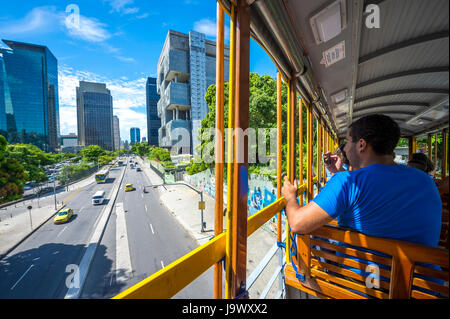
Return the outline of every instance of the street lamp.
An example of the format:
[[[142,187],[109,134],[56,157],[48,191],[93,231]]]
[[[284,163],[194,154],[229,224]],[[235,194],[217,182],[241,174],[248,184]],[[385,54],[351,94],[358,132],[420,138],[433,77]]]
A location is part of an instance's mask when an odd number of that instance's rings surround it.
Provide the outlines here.
[[[32,206],[31,205],[26,208],[29,210],[30,225],[32,231],[33,230],[32,223],[31,212]]]
[[[201,232],[204,232],[206,227],[206,222],[204,222],[203,213],[204,208],[205,210],[205,204],[203,200],[203,191],[199,191],[191,186],[187,184],[181,183],[172,183],[170,184],[165,184],[151,185],[147,185],[150,187],[156,188],[160,186],[164,186],[162,187],[168,186],[179,185],[183,185],[188,187],[200,195],[199,209],[201,213]],[[143,186],[143,190],[145,193],[145,188],[146,186]]]

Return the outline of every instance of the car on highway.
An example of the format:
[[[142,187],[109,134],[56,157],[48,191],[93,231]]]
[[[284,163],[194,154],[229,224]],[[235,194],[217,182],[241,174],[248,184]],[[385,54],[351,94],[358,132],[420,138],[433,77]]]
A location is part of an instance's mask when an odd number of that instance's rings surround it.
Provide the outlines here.
[[[140,167],[136,167],[136,171],[139,172],[141,171],[141,168]]]
[[[128,191],[133,191],[133,184],[127,184],[125,185],[125,189],[126,193]]]
[[[63,223],[68,222],[73,215],[73,209],[70,208],[66,208],[58,212],[54,218],[54,224],[59,224]]]

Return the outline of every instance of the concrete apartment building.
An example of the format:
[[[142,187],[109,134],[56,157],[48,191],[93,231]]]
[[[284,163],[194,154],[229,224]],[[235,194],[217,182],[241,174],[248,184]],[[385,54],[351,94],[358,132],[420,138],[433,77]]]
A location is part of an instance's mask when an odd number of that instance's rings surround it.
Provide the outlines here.
[[[114,115],[113,118],[113,129],[114,145],[114,150],[121,149],[120,136],[120,124],[119,119],[118,117]]]
[[[195,148],[200,142],[198,138],[198,130],[201,126],[201,121],[206,115],[209,110],[204,97],[208,86],[216,83],[216,42],[205,39],[205,35],[199,32],[191,31],[187,34],[169,30],[158,62],[157,93],[161,95],[157,105],[158,116],[161,120],[161,126],[158,132],[158,138],[159,146],[166,148],[177,154],[194,154]],[[228,70],[229,56],[229,47],[225,45],[225,70]],[[228,75],[225,71],[225,81],[228,81]]]

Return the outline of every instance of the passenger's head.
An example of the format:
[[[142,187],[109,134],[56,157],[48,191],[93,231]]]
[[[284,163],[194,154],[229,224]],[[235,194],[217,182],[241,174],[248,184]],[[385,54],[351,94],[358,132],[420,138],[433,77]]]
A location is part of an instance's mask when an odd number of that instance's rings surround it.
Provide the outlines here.
[[[351,124],[347,131],[345,151],[351,166],[361,167],[361,161],[371,156],[387,156],[392,160],[392,155],[400,137],[400,129],[397,123],[388,116],[379,114],[376,114],[363,117]]]
[[[425,172],[425,173],[429,173],[433,171],[434,169],[434,165],[431,161],[425,154],[421,153],[414,153],[411,158],[408,162],[407,164],[408,166],[416,168]]]

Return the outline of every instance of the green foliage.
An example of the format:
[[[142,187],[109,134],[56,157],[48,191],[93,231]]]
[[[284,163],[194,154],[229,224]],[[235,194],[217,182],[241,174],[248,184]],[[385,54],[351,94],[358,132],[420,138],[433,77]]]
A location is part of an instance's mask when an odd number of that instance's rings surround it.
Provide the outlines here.
[[[33,181],[39,183],[46,181],[48,178],[43,169],[44,166],[49,165],[54,163],[54,160],[49,153],[45,153],[37,147],[33,145],[29,144],[11,144],[6,146],[9,153],[10,157],[16,160],[24,167],[25,171],[25,181]]]
[[[25,176],[25,171],[22,165],[15,159],[10,157],[10,155],[7,149],[8,144],[5,138],[0,134],[0,203],[10,201],[19,198],[23,195],[24,190]]]
[[[151,148],[147,143],[136,142],[138,143],[134,143],[131,148],[132,153],[134,153],[140,156],[143,156],[149,153]]]
[[[269,75],[260,76],[256,73],[250,73],[249,88],[249,127],[255,129],[265,129],[276,128],[276,121],[277,113],[276,109],[277,95],[276,81]],[[208,104],[209,110],[205,118],[201,121],[200,136],[209,128],[215,128],[216,124],[216,85],[210,85],[205,95],[205,100]],[[282,87],[282,157],[286,159],[287,149],[286,143],[287,141],[286,129],[287,109],[287,88],[283,82]],[[228,103],[229,83],[224,83],[224,127],[228,128]],[[196,172],[210,168],[214,168],[215,162],[208,164],[202,161],[202,163],[193,163],[186,169],[187,171]],[[201,154],[204,154],[205,148],[209,143],[213,143],[214,135],[207,139],[202,139],[197,151]],[[249,165],[249,172],[260,172],[260,168],[268,166],[268,163],[257,163]],[[249,145],[252,149],[253,154],[258,154],[257,144]],[[270,137],[267,133],[266,140],[266,145],[270,145]],[[304,119],[304,135],[306,141],[306,119]],[[286,161],[283,161],[282,168],[284,172],[286,169]],[[214,160],[214,150],[212,150],[210,155]],[[263,169],[264,174],[271,171],[267,169]]]
[[[185,168],[188,174],[189,175],[193,175],[197,173],[201,172],[208,169],[208,165],[204,162],[203,161],[199,163],[197,162],[194,163],[191,159],[191,164]]]
[[[97,145],[90,145],[79,151],[77,154],[83,158],[84,162],[93,162],[97,163],[97,160],[98,162],[100,156],[107,155],[107,151],[101,147]]]
[[[170,152],[167,150],[163,148],[152,146],[151,146],[149,151],[148,156],[150,159],[157,160],[161,162],[164,162],[171,161],[171,159]]]

